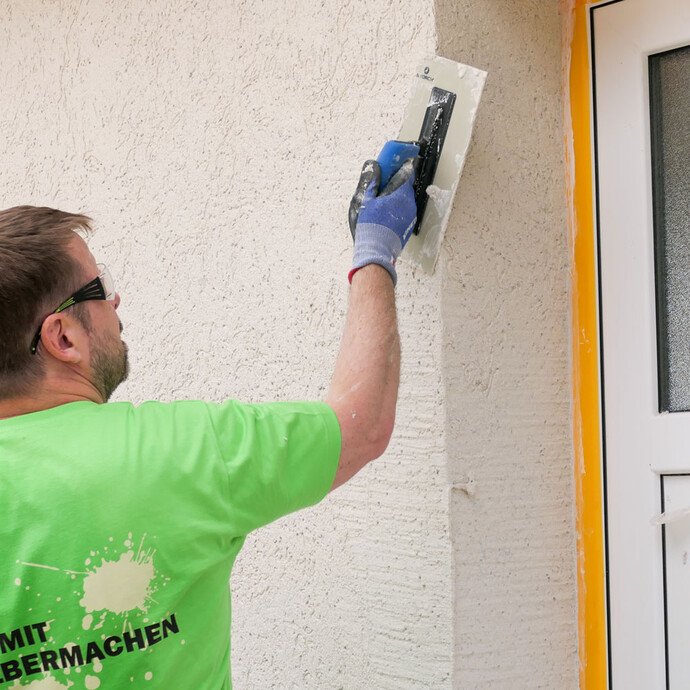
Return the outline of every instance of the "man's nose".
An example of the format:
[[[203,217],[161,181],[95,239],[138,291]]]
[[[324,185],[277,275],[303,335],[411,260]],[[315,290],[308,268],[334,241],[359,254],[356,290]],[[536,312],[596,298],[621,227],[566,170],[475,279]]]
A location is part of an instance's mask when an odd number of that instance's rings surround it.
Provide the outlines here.
[[[118,306],[119,307],[121,300],[120,294],[116,292],[115,295],[113,302],[114,303],[114,307],[117,311]]]

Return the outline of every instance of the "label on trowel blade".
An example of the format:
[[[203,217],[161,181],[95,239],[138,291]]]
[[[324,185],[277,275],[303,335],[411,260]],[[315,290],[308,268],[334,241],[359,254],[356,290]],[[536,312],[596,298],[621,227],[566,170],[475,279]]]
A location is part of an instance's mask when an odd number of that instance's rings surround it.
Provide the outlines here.
[[[433,273],[440,249],[470,141],[477,109],[487,75],[484,71],[439,57],[433,57],[421,64],[418,68],[398,139],[402,141],[416,141],[425,127],[425,119],[433,115],[433,105],[439,98],[438,94],[446,92],[444,98],[448,100],[448,93],[455,96],[448,120],[442,123],[446,131],[441,139],[442,150],[436,151],[435,170],[432,183],[426,186],[427,200],[423,215],[417,233],[409,241],[400,259],[417,263],[428,273]],[[427,120],[427,129],[432,130]]]

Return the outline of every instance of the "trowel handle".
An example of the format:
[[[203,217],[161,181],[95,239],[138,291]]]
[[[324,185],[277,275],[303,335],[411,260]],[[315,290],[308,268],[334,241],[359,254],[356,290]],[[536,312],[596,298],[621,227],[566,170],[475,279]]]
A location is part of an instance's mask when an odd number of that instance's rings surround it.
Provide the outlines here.
[[[381,192],[393,176],[406,160],[412,158],[416,158],[419,154],[420,148],[418,142],[409,142],[392,140],[387,142],[383,147],[377,159],[381,169],[381,178],[379,189]]]

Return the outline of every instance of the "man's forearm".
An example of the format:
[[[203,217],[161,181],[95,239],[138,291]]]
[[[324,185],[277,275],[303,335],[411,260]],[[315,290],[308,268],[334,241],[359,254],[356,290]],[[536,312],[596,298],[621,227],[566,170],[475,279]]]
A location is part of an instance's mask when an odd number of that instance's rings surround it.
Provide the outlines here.
[[[409,238],[416,222],[415,170],[413,159],[407,159],[381,190],[381,168],[378,161],[369,160],[364,164],[357,188],[350,205],[349,222],[354,241],[353,265],[348,275],[352,285],[344,334],[327,400],[336,413],[340,427],[342,442],[339,464],[332,489],[348,480],[370,461],[385,451],[393,431],[400,373],[400,345],[397,324],[394,287],[397,281],[396,260]]]
[[[346,323],[341,346],[327,400],[338,416],[343,437],[343,448],[348,450],[341,461],[334,487],[344,483],[369,461],[378,456],[385,450],[394,425],[400,370],[400,349],[393,283],[388,271],[372,263],[357,271],[353,277]]]

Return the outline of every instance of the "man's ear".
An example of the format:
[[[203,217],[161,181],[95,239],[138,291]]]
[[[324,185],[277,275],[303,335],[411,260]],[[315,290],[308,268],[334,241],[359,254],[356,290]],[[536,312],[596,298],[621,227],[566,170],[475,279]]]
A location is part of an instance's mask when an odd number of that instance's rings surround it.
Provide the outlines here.
[[[44,321],[41,334],[41,341],[45,352],[60,362],[76,364],[84,359],[88,345],[88,336],[85,329],[78,320],[66,313],[50,314]]]

